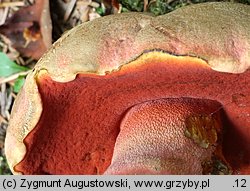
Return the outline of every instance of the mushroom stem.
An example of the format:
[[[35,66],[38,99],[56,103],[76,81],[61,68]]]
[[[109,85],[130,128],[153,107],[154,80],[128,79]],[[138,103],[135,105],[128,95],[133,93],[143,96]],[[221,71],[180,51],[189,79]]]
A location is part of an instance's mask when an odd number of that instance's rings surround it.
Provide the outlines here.
[[[132,107],[127,113],[123,119],[120,128],[120,132],[117,138],[111,164],[104,174],[202,174],[211,172],[205,172],[207,168],[207,164],[211,164],[212,159],[216,152],[220,146],[221,139],[220,135],[222,130],[221,117],[221,106],[218,102],[210,100],[187,98],[180,98],[176,99],[163,99],[146,102]]]

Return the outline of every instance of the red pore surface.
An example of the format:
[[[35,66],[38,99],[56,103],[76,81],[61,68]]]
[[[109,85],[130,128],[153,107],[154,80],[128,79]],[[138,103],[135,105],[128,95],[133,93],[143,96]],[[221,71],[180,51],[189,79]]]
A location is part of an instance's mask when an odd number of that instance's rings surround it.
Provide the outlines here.
[[[188,62],[184,59],[171,59],[163,62],[157,61],[131,67],[130,64],[126,65],[120,70],[104,76],[79,74],[75,80],[65,83],[59,83],[54,81],[47,75],[41,76],[38,80],[40,92],[43,104],[43,111],[40,119],[37,125],[34,129],[24,140],[27,150],[25,157],[14,169],[27,174],[102,174],[110,165],[114,147],[119,131],[120,123],[128,109],[140,103],[163,98],[173,98],[186,97],[216,100],[222,104],[226,116],[223,120],[223,125],[227,127],[227,131],[224,135],[223,150],[225,157],[232,167],[235,173],[250,173],[250,120],[249,116],[250,110],[250,99],[249,95],[250,83],[250,71],[240,74],[236,74],[222,73],[214,71],[208,67],[197,62]]]

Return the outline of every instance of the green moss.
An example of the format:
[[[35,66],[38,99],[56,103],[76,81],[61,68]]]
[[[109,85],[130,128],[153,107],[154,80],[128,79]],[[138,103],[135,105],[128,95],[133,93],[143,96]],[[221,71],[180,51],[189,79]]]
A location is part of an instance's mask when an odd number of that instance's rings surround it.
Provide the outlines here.
[[[142,0],[119,0],[119,3],[123,4],[122,5],[122,6],[131,11],[141,12],[143,11],[144,1]]]
[[[169,12],[174,10],[174,8],[170,6],[171,5],[167,2],[169,1],[163,0],[158,0],[151,2],[148,6],[147,12],[148,11],[154,14],[155,15],[161,15]]]
[[[179,8],[187,5],[200,3],[209,2],[237,2],[250,5],[250,0],[174,0],[169,2],[169,0],[149,0],[149,3],[147,7],[147,11],[154,14],[155,15],[162,15],[172,11]],[[122,5],[123,9],[125,9],[129,11],[134,11],[141,12],[145,10],[143,10],[144,4],[144,0],[119,0],[119,1]]]
[[[11,175],[12,174],[10,170],[9,169],[6,159],[4,156],[0,156],[0,175]]]
[[[105,11],[104,7],[101,6],[96,8],[96,12],[101,16],[104,16],[105,15]]]

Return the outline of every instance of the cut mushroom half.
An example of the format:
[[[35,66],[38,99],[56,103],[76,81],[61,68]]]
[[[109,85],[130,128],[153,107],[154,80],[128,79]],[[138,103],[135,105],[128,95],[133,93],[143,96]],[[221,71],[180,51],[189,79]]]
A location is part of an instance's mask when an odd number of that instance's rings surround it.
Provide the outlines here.
[[[183,8],[163,16],[153,17],[137,13],[122,14],[104,17],[81,25],[71,30],[55,43],[53,48],[38,62],[33,72],[28,75],[26,82],[15,103],[12,113],[6,139],[6,153],[9,164],[14,174],[232,174],[250,174],[250,81],[249,58],[250,30],[247,23],[250,23],[250,6],[228,3],[207,3]]]

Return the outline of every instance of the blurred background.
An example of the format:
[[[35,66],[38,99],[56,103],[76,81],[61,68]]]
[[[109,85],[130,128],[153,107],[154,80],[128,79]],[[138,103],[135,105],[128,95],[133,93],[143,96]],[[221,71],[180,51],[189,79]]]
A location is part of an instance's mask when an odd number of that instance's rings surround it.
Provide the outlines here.
[[[106,15],[115,14],[119,14],[123,12],[131,12],[129,11],[143,12],[154,15],[160,15],[165,14],[181,7],[197,3],[221,1],[219,0],[0,0],[0,175],[11,174],[7,164],[4,152],[4,142],[10,116],[12,106],[17,94],[23,85],[26,76],[35,64],[51,45],[54,42],[66,31],[82,23],[87,22]],[[222,0],[225,1],[236,2],[250,5],[250,0]]]

